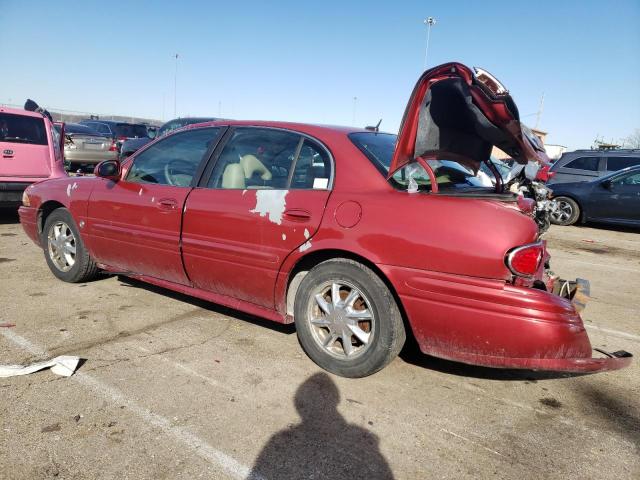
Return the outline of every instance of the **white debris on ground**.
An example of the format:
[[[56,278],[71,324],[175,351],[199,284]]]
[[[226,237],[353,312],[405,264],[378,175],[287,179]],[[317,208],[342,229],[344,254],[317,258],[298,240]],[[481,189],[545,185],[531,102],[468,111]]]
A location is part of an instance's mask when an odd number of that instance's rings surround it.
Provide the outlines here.
[[[51,371],[56,374],[67,377],[71,376],[77,368],[80,361],[80,358],[76,356],[59,356],[50,360],[36,363],[27,366],[17,365],[0,365],[0,378],[10,377],[30,374],[47,368],[51,368]]]

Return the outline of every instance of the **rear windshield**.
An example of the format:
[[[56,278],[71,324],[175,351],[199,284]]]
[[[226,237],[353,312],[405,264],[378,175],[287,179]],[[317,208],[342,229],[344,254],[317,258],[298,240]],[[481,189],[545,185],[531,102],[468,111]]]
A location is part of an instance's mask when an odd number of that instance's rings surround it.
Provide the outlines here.
[[[441,159],[427,161],[435,175],[439,190],[448,191],[495,190],[495,177],[488,168],[482,168],[476,173],[456,161]],[[397,136],[392,134],[384,134],[372,132],[359,132],[348,135],[350,139],[386,177],[388,173],[396,143]],[[430,177],[420,164],[412,163],[402,168],[392,176],[391,182],[396,188],[404,190],[413,189],[420,191],[430,190]]]
[[[115,127],[116,135],[119,137],[135,138],[148,137],[146,125],[130,124],[117,124]]]
[[[93,135],[97,136],[102,135],[92,128],[84,125],[67,123],[65,126],[65,134],[78,134]]]
[[[0,113],[0,142],[9,142],[42,145],[47,145],[47,137],[43,118],[10,114],[6,113]]]

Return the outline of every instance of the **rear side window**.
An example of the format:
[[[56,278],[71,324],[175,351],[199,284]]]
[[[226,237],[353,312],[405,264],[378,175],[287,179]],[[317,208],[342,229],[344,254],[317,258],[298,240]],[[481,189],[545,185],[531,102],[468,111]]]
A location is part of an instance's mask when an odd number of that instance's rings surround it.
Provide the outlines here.
[[[225,146],[216,163],[208,183],[208,188],[235,189],[329,189],[331,165],[328,153],[314,142],[297,133],[263,128],[237,128]]]
[[[218,127],[189,130],[167,137],[148,148],[135,157],[126,179],[127,181],[137,183],[147,183],[178,186],[186,187],[190,185],[206,152],[213,146],[217,139],[221,129]]]
[[[42,118],[4,113],[0,113],[0,142],[7,142],[31,144],[42,145],[47,145],[47,138],[44,121]]]
[[[581,157],[571,161],[564,166],[564,168],[578,169],[583,170],[594,171],[598,171],[599,157]]]
[[[640,158],[632,157],[607,157],[607,171],[617,171],[622,169],[640,164]]]

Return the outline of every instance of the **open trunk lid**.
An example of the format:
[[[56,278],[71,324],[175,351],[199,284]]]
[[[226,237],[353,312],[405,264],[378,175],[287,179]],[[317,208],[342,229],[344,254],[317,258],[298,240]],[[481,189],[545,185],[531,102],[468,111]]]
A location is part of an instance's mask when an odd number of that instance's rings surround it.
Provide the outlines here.
[[[489,160],[493,145],[497,146],[519,163],[526,164],[529,160],[543,164],[549,161],[543,146],[533,133],[520,122],[517,106],[506,89],[495,77],[481,69],[473,70],[459,63],[447,63],[428,70],[420,77],[408,102],[400,128],[397,145],[389,169],[389,178],[403,166],[420,158],[454,160],[477,172],[482,162]]]

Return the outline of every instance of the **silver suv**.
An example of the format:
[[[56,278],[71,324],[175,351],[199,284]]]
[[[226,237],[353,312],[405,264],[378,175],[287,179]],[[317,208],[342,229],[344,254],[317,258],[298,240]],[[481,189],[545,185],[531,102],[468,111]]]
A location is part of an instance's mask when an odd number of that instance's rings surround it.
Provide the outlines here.
[[[550,170],[553,174],[547,184],[553,184],[589,181],[608,174],[631,166],[640,165],[640,150],[636,149],[630,150],[622,149],[605,151],[595,150],[578,150],[571,152],[566,152],[552,165]]]

